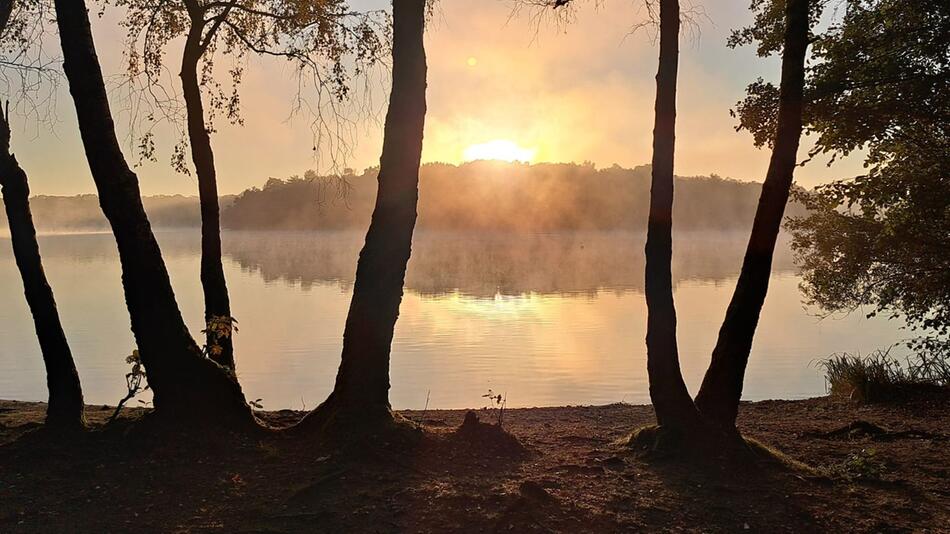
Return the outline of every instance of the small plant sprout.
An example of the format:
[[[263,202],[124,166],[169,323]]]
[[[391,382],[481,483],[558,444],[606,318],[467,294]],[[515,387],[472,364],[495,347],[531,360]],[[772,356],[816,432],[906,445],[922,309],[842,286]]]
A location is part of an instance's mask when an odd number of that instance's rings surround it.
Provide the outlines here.
[[[504,395],[493,392],[490,388],[487,393],[481,397],[488,399],[489,405],[484,408],[490,412],[497,410],[497,425],[501,428],[503,421],[503,417],[506,404],[506,394]]]
[[[886,471],[886,466],[879,458],[876,450],[872,448],[867,448],[851,454],[844,460],[824,467],[822,470],[826,475],[835,478],[839,478],[847,481],[868,480],[881,480]]]
[[[126,402],[142,391],[149,389],[146,374],[140,356],[138,349],[134,349],[130,355],[125,358],[126,363],[131,364],[132,367],[129,373],[125,375],[128,391],[125,397],[118,402],[115,410],[108,421],[110,423],[115,420]],[[143,387],[143,381],[145,381],[145,385]]]
[[[263,406],[261,402],[263,398],[259,398],[257,399],[248,401],[248,405],[257,410],[263,410]]]

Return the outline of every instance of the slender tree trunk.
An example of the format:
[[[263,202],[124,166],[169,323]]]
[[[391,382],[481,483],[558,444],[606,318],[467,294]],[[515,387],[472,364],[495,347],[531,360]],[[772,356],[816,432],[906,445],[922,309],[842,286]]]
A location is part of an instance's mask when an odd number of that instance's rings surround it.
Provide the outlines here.
[[[14,4],[13,0],[0,0],[0,35],[2,35],[6,28],[13,10]]]
[[[165,265],[142,204],[137,178],[125,160],[118,143],[100,67],[94,46],[87,10],[83,0],[55,0],[56,15],[64,59],[64,69],[74,103],[86,155],[98,192],[101,207],[113,230],[120,258],[123,285],[132,328],[154,397],[156,411],[187,419],[202,421],[252,421],[252,415],[238,383],[218,365],[202,356],[198,347],[186,328],[176,301]]]
[[[203,11],[196,9],[192,15],[192,21],[185,45],[180,76],[182,80],[183,93],[186,106],[187,124],[192,157],[195,166],[198,184],[201,215],[201,261],[200,274],[205,304],[205,321],[208,325],[214,320],[230,321],[231,313],[229,297],[222,261],[222,253],[219,204],[214,157],[209,133],[205,125],[201,92],[198,77],[198,65],[203,52],[201,44],[202,31],[204,27]],[[210,358],[223,366],[233,370],[235,366],[232,336],[218,337],[213,329],[209,327],[206,341],[207,347],[220,347],[210,353]]]
[[[410,256],[418,195],[418,180],[425,116],[426,62],[423,40],[425,0],[395,0],[393,4],[393,83],[385,124],[376,203],[369,229],[358,262],[352,298],[345,327],[342,359],[334,389],[329,398],[304,421],[324,421],[342,411],[370,421],[391,418],[389,399],[389,362],[392,338],[402,296],[405,273]]]
[[[682,377],[678,357],[676,334],[676,315],[673,296],[671,267],[672,251],[672,224],[677,72],[678,68],[679,0],[660,0],[660,41],[659,64],[656,80],[656,94],[650,207],[646,248],[645,294],[648,311],[646,344],[648,359],[647,363],[651,398],[660,427],[687,430],[698,426],[699,416]]]
[[[710,364],[695,402],[704,418],[723,428],[734,429],[743,383],[743,379],[760,313],[767,293],[774,249],[792,183],[802,128],[803,91],[805,71],[804,63],[808,39],[808,0],[786,0],[786,20],[777,129],[770,162],[758,205],[739,280],[722,325]]]
[[[0,184],[11,235],[11,239],[15,260],[23,282],[25,295],[32,315],[46,370],[49,397],[46,423],[59,427],[81,428],[84,424],[83,408],[84,404],[79,377],[58,314],[52,290],[45,276],[29,204],[29,190],[27,176],[10,151],[10,131],[7,118],[0,114]]]

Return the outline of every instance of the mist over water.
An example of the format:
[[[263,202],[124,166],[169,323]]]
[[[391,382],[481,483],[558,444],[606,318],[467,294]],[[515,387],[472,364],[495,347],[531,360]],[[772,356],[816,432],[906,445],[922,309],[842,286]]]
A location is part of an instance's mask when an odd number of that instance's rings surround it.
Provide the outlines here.
[[[481,407],[487,389],[507,394],[511,407],[648,401],[645,365],[642,232],[594,231],[533,233],[422,231],[416,234],[392,355],[392,401],[395,408],[423,408],[428,393],[431,408]],[[235,339],[238,374],[249,399],[261,398],[266,409],[314,407],[330,392],[339,360],[344,321],[363,231],[231,231],[224,234],[225,269],[240,330]],[[110,234],[69,234],[41,236],[43,259],[77,363],[88,403],[115,403],[124,393],[125,356],[133,349],[114,241]],[[786,240],[779,243],[773,276],[746,379],[745,399],[796,398],[823,394],[825,385],[812,360],[840,350],[869,352],[905,337],[895,322],[853,315],[819,320],[802,306],[797,277]],[[698,387],[735,282],[747,236],[744,232],[679,232],[674,238],[674,275],[683,371],[690,388]],[[7,239],[0,242],[0,381],[0,398],[44,400],[46,393],[42,360]],[[199,279],[199,237],[197,229],[157,233],[181,308],[194,335],[201,331],[202,301]]]

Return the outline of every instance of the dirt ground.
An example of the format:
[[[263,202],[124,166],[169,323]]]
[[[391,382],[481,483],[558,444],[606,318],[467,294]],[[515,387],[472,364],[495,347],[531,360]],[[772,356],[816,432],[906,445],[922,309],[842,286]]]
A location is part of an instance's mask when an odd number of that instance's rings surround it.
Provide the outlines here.
[[[785,468],[775,465],[743,468],[701,467],[694,463],[651,457],[619,445],[619,440],[635,427],[653,422],[651,407],[622,405],[507,410],[502,424],[520,443],[457,433],[464,411],[401,412],[406,418],[426,424],[428,430],[397,439],[373,435],[346,448],[287,433],[156,435],[138,420],[143,411],[134,411],[108,428],[101,427],[111,408],[88,407],[92,430],[63,442],[46,434],[41,427],[44,404],[0,401],[0,532],[224,532],[233,533],[342,532],[950,532],[950,395],[944,390],[886,405],[860,405],[832,398],[744,403],[739,416],[743,433],[810,467]],[[288,425],[300,417],[299,411],[259,412],[261,419],[275,426]],[[483,422],[496,415],[481,411]]]

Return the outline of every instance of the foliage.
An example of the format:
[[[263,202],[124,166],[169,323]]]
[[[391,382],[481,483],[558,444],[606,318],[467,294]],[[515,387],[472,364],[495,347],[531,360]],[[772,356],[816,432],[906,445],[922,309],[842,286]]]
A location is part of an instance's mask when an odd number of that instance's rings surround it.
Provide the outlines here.
[[[103,0],[125,10],[127,77],[131,124],[140,159],[155,160],[154,128],[160,122],[169,122],[177,130],[178,138],[172,152],[172,166],[181,172],[189,172],[185,163],[188,142],[185,133],[182,104],[166,79],[166,54],[171,41],[190,34],[197,38],[199,84],[209,97],[207,129],[213,132],[216,117],[223,116],[232,123],[243,124],[239,89],[248,57],[252,55],[272,57],[290,62],[298,77],[298,91],[293,106],[294,112],[306,111],[313,115],[314,151],[324,140],[338,151],[344,148],[347,128],[351,125],[340,106],[350,99],[355,79],[364,75],[387,56],[391,34],[389,15],[382,11],[357,12],[351,9],[345,0],[306,2],[289,0]],[[230,87],[226,87],[216,73],[217,64],[226,58],[229,64],[225,69]],[[309,96],[304,92],[311,83],[315,95]]]
[[[860,149],[866,152],[866,174],[823,185],[810,192],[797,191],[796,196],[809,210],[809,215],[791,218],[787,226],[794,235],[793,246],[803,271],[803,290],[810,302],[829,312],[871,306],[871,315],[882,313],[905,319],[911,328],[926,329],[928,337],[912,340],[911,347],[950,358],[950,254],[950,151],[950,48],[950,4],[941,1],[849,0],[835,6],[842,13],[822,33],[815,35],[806,86],[805,125],[816,141],[809,158],[826,153],[831,161]],[[778,91],[774,85],[759,80],[749,86],[746,98],[735,106],[740,128],[751,132],[758,146],[771,142]],[[730,42],[735,45],[759,40],[761,53],[772,53],[780,21],[775,17],[780,0],[754,0],[755,25],[735,33]],[[829,2],[816,2],[816,17]]]
[[[218,342],[222,340],[231,338],[233,334],[238,331],[237,324],[237,319],[233,317],[213,315],[208,322],[205,329],[200,332],[205,335],[211,342],[203,347],[203,352],[206,357],[218,356],[222,353],[223,348]]]
[[[133,398],[139,393],[148,389],[146,372],[142,363],[138,349],[134,349],[130,355],[126,357],[125,361],[132,366],[130,372],[125,375],[128,390],[126,396],[118,402],[115,409],[108,422],[114,421],[127,401]],[[143,387],[143,381],[145,381],[145,385]]]
[[[886,471],[886,465],[880,460],[876,450],[872,448],[867,448],[851,454],[841,462],[831,464],[820,469],[826,476],[843,479],[848,481],[867,480],[880,480]]]
[[[891,355],[891,349],[877,351],[866,357],[844,353],[834,355],[818,363],[825,371],[827,384],[832,395],[843,396],[865,402],[877,402],[891,399],[907,388],[922,385],[950,386],[950,366],[946,360],[938,355],[928,357],[926,353],[918,353],[908,358],[903,364],[895,357]]]
[[[0,72],[0,89],[4,95],[4,100],[12,98],[15,112],[36,120],[37,125],[55,123],[55,99],[61,75],[59,67],[60,60],[57,54],[50,51],[46,43],[49,37],[48,26],[53,25],[52,4],[49,0],[6,0],[0,3]]]
[[[496,413],[496,422],[499,428],[502,427],[503,423],[504,412],[506,407],[506,396],[502,395],[503,394],[493,392],[490,388],[485,395],[484,393],[482,397],[487,399],[488,405],[484,408],[491,413]]]

